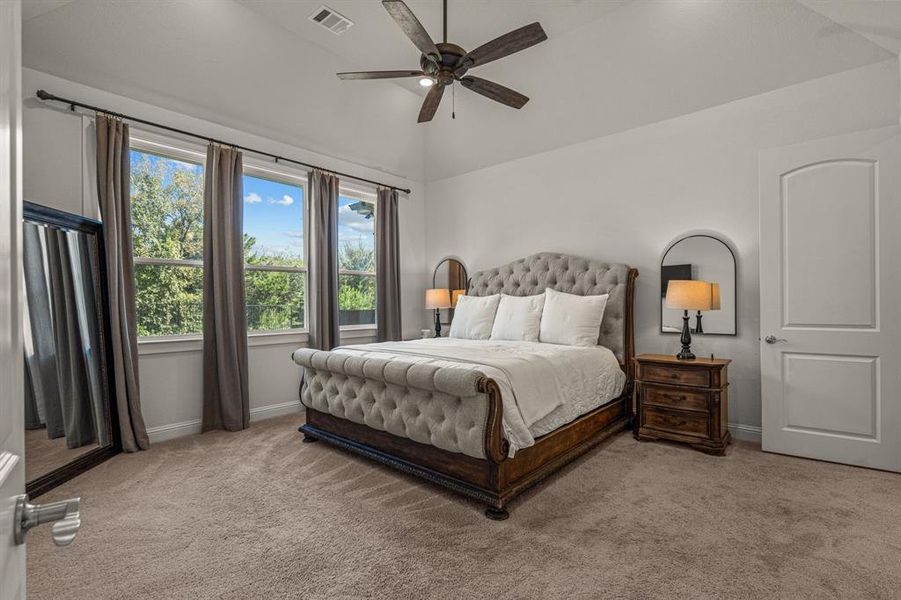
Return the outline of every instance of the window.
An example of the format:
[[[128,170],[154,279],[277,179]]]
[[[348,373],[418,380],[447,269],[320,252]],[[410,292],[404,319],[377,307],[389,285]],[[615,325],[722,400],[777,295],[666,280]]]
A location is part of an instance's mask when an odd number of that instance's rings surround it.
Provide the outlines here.
[[[305,324],[306,269],[304,259],[304,182],[299,178],[246,166],[243,179],[244,195],[244,224],[245,290],[248,331],[271,331],[303,328]]]
[[[376,271],[375,250],[375,198],[373,194],[342,188],[339,193],[338,208],[339,320],[340,326],[370,326],[375,324],[376,289],[375,284]]]
[[[136,284],[137,326],[139,337],[199,335],[203,330],[203,231],[204,153],[144,139],[132,139],[130,183]],[[306,179],[285,168],[245,162],[243,178],[243,231],[245,294],[248,332],[292,331],[306,327],[306,304],[305,223],[304,206]],[[375,325],[376,280],[375,247],[375,194],[364,190],[341,187],[338,205],[339,322],[344,327]]]
[[[180,335],[201,333],[203,324],[202,308],[203,268],[203,167],[201,155],[171,151],[133,141],[131,153],[130,187],[136,286],[137,328],[138,336]]]

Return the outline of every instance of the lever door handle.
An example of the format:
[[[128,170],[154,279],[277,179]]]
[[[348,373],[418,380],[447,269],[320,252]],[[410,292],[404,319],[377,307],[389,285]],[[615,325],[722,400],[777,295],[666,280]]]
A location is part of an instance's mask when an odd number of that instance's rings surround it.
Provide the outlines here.
[[[39,505],[28,503],[28,495],[21,495],[16,500],[14,520],[14,539],[16,544],[24,544],[26,533],[33,527],[47,523],[53,523],[51,531],[54,543],[58,546],[66,546],[73,541],[80,527],[80,498],[70,499],[52,503]]]
[[[764,338],[765,342],[769,344],[775,344],[778,342],[787,342],[788,340],[783,338],[779,338],[773,335],[769,335]]]

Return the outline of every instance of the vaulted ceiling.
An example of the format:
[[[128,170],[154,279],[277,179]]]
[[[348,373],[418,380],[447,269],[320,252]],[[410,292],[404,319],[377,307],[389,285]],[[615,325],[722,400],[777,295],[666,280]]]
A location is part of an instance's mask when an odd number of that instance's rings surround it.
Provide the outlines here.
[[[680,0],[617,1],[571,0],[449,0],[448,40],[469,49],[521,25],[540,20],[550,38],[544,43],[478,69],[477,74],[525,93],[532,100],[518,112],[461,89],[447,95],[433,123],[416,125],[422,91],[412,82],[338,81],[335,71],[417,68],[419,55],[376,0],[328,0],[324,3],[356,23],[350,30],[337,37],[306,18],[320,7],[322,0],[170,0],[119,2],[112,0],[24,0],[24,62],[27,67],[418,180],[438,179],[688,113],[893,57],[901,34],[901,16],[896,8],[880,10],[878,2],[748,2]],[[441,39],[441,1],[406,0],[436,41]],[[848,10],[847,4],[860,4],[860,11]],[[450,119],[452,101],[456,106],[456,119]]]

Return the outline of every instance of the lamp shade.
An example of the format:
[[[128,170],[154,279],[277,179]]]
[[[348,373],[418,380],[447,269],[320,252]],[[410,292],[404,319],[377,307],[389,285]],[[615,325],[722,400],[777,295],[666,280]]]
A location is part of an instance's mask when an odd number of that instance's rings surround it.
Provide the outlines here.
[[[434,309],[451,308],[451,302],[450,289],[438,288],[436,289],[427,289],[425,296],[426,309]]]
[[[466,289],[457,289],[452,291],[452,306],[454,307],[456,306],[460,296],[466,295]]]
[[[695,280],[670,280],[667,288],[666,299],[666,308],[689,310],[707,310],[711,309],[712,299],[711,285],[707,282]]]
[[[720,285],[715,282],[710,282],[711,290],[711,305],[709,310],[721,310],[720,289]]]

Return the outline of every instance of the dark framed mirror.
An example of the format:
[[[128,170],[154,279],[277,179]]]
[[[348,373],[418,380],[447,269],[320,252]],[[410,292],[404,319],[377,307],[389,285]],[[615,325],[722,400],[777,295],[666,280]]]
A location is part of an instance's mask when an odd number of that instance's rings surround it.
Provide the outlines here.
[[[713,297],[710,310],[691,312],[689,322],[693,335],[737,335],[737,284],[735,255],[730,245],[723,240],[711,234],[691,234],[678,239],[667,248],[661,261],[660,302],[661,311],[660,328],[662,333],[680,334],[682,327],[683,311],[666,307],[666,295],[669,282],[673,280],[700,280],[710,282]]]
[[[121,452],[109,340],[109,310],[103,254],[102,226],[99,222],[25,201],[23,208],[24,350],[25,464],[27,493],[33,498]]]
[[[452,257],[444,257],[436,266],[433,272],[432,288],[439,288],[448,289],[451,301],[451,307],[441,312],[442,324],[448,325],[453,319],[453,308],[459,295],[465,294],[468,288],[468,274],[465,266],[459,259]]]

